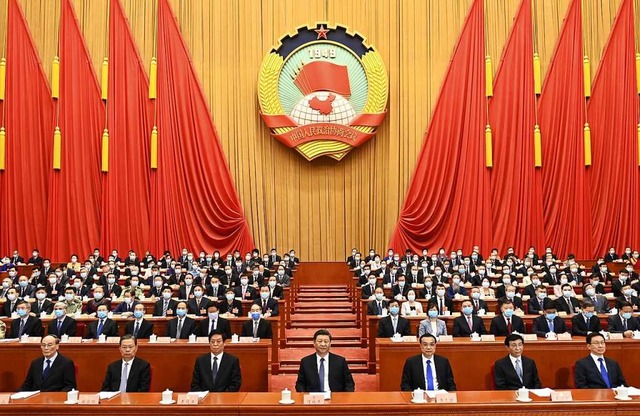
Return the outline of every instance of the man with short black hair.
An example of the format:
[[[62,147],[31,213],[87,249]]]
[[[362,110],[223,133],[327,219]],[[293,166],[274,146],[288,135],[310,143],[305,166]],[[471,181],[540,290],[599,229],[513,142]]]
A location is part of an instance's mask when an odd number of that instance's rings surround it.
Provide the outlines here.
[[[428,333],[421,335],[419,340],[422,353],[411,357],[407,358],[404,365],[400,387],[402,391],[411,391],[418,389],[433,391],[439,390],[456,391],[456,386],[454,376],[451,366],[447,358],[439,355],[435,355],[437,342],[436,337]]]
[[[72,360],[58,353],[60,339],[53,335],[48,335],[41,340],[41,347],[43,356],[35,359],[32,361],[25,379],[20,389],[22,391],[65,392],[77,389],[74,364]]]
[[[231,392],[235,392],[239,391],[242,383],[241,370],[238,358],[230,354],[224,352],[224,343],[226,338],[224,334],[215,330],[214,333],[209,337],[210,353],[205,354],[198,357],[195,362],[191,385],[191,391]]]
[[[524,348],[524,338],[517,334],[511,334],[505,338],[504,344],[509,352],[507,356],[496,361],[494,365],[494,377],[496,390],[517,390],[521,388],[534,389],[541,389],[541,383],[539,378],[535,361],[522,355]]]
[[[150,364],[146,361],[135,356],[138,348],[136,338],[131,335],[124,335],[120,340],[119,349],[122,359],[114,362],[109,365],[102,386],[101,391],[140,392],[148,392],[150,387],[150,379],[151,375]]]
[[[614,360],[603,356],[606,351],[606,345],[604,335],[594,332],[587,335],[586,339],[587,347],[590,351],[590,355],[575,362],[575,388],[606,389],[627,385],[619,364]]]

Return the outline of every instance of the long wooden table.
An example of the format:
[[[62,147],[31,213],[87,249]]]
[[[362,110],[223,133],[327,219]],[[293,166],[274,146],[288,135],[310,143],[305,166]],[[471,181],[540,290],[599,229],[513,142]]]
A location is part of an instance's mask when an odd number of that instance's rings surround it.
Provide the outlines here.
[[[454,342],[441,342],[437,344],[436,354],[447,357],[451,363],[458,390],[492,390],[494,386],[492,367],[495,361],[507,355],[507,350],[504,344],[504,337],[498,337],[494,342],[474,342],[466,338],[454,338]],[[574,384],[573,375],[574,362],[589,354],[584,338],[569,341],[550,341],[542,340],[525,342],[524,355],[535,360],[543,387],[558,389],[572,388]],[[400,343],[393,342],[389,339],[377,339],[375,346],[378,367],[379,387],[381,391],[393,391],[399,389],[403,367],[406,359],[411,356],[420,354],[420,347],[416,342]],[[640,340],[608,340],[606,356],[617,360],[629,385],[640,385],[640,374],[637,370],[640,365]]]
[[[477,391],[457,392],[457,404],[438,404],[431,401],[424,404],[412,404],[410,392],[352,393],[333,393],[331,399],[322,405],[303,405],[303,394],[293,393],[292,397],[296,402],[292,405],[279,405],[280,393],[234,393],[210,394],[198,405],[160,405],[161,393],[126,393],[101,402],[99,406],[63,405],[67,393],[42,393],[27,399],[14,401],[7,405],[0,405],[0,411],[26,415],[60,414],[85,415],[107,415],[140,414],[149,413],[167,415],[202,414],[231,415],[266,415],[285,414],[298,415],[302,414],[317,415],[339,414],[344,415],[371,415],[375,414],[394,415],[452,415],[478,413],[484,416],[502,416],[510,414],[554,416],[561,414],[569,416],[636,415],[640,412],[640,400],[636,398],[629,402],[616,401],[612,390],[572,390],[573,402],[550,402],[549,398],[541,398],[532,395],[533,400],[530,404],[517,402],[513,391]],[[177,391],[173,397],[177,399]]]
[[[139,340],[137,356],[150,362],[152,375],[150,389],[154,392],[161,392],[168,388],[175,391],[189,391],[195,361],[198,356],[210,352],[209,344],[188,343],[187,340],[179,340],[169,344],[151,343],[145,340]],[[98,343],[92,340],[86,343],[76,344],[61,344],[58,352],[73,360],[76,366],[78,390],[83,391],[99,391],[101,387],[108,364],[121,358],[117,344]],[[242,384],[241,391],[269,391],[271,351],[270,342],[266,340],[261,340],[255,343],[226,343],[224,351],[239,357],[242,374]],[[0,368],[0,391],[9,392],[18,390],[22,384],[32,360],[42,355],[39,343],[15,343],[0,343],[0,354],[2,361]]]

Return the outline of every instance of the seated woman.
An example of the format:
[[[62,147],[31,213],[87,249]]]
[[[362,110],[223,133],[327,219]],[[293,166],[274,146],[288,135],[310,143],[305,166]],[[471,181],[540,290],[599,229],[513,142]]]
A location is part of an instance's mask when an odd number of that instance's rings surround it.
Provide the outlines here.
[[[447,330],[445,321],[437,318],[438,314],[438,310],[436,302],[429,302],[427,307],[428,311],[428,318],[420,321],[418,332],[418,338],[424,334],[428,333],[437,337],[441,335],[447,335]]]
[[[458,274],[454,274],[452,278],[452,283],[447,289],[446,293],[448,298],[454,299],[456,294],[463,296],[467,296],[467,292]]]
[[[491,298],[495,298],[495,294],[494,290],[490,287],[491,283],[490,278],[486,277],[482,279],[482,282],[480,290],[480,295],[481,293],[480,299]]]
[[[410,290],[407,294],[407,301],[402,304],[401,313],[402,316],[414,316],[423,313],[422,303],[415,301],[416,297],[416,294],[414,290]]]

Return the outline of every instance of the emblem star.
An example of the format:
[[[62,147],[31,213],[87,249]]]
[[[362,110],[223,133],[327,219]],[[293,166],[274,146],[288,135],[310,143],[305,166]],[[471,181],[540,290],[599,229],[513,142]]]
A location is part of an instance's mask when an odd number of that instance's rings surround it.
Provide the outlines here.
[[[327,39],[327,33],[331,30],[327,29],[323,24],[320,28],[315,30],[316,33],[318,34],[317,39],[322,39],[320,38]]]

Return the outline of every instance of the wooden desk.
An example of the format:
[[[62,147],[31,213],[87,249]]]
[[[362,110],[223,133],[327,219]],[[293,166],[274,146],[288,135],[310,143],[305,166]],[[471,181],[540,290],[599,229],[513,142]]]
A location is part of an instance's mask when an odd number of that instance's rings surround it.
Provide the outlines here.
[[[397,415],[456,415],[477,413],[486,416],[503,416],[509,414],[555,416],[559,414],[570,416],[598,416],[637,415],[640,411],[640,399],[625,402],[615,401],[612,390],[572,390],[573,402],[553,403],[547,398],[541,398],[532,395],[533,401],[529,403],[516,402],[513,391],[457,391],[458,404],[437,404],[433,402],[422,404],[410,404],[410,392],[354,393],[334,393],[330,401],[326,401],[324,405],[302,405],[303,395],[299,393],[292,393],[295,405],[279,405],[280,393],[233,393],[209,394],[198,406],[160,405],[161,393],[124,393],[101,403],[99,407],[93,406],[65,405],[66,393],[42,393],[27,399],[15,401],[8,405],[0,405],[0,412],[4,410],[27,415],[57,414],[90,415],[100,414],[118,416],[125,414],[140,414],[149,413],[165,415],[203,414],[244,415],[306,414],[313,415],[339,414],[346,415],[370,415],[374,414]],[[177,399],[177,391],[173,397]]]
[[[175,391],[189,391],[194,364],[197,357],[210,351],[209,344],[190,344],[185,340],[179,340],[170,344],[151,344],[144,340],[140,340],[137,356],[150,362],[152,370],[151,383],[151,391],[160,392],[168,388]],[[99,391],[101,387],[108,364],[121,358],[117,344],[100,344],[94,341],[81,344],[61,344],[59,352],[73,360],[77,368],[77,382],[79,391]],[[271,354],[270,341],[262,340],[256,343],[242,344],[232,344],[228,340],[224,351],[239,357],[242,373],[242,391],[269,391]],[[3,364],[0,370],[0,391],[17,391],[24,380],[31,361],[42,355],[39,343],[24,344],[16,343],[0,343],[0,354],[3,358]]]
[[[441,342],[437,344],[437,354],[448,358],[452,366],[458,390],[490,390],[494,389],[492,369],[493,363],[507,354],[507,350],[504,344],[504,337],[500,337],[494,342],[473,342],[466,338],[455,338],[453,342]],[[574,387],[573,368],[575,361],[588,355],[588,350],[584,339],[577,338],[571,341],[550,341],[542,340],[525,342],[524,355],[535,360],[543,387],[563,389]],[[377,339],[376,344],[376,354],[378,366],[379,385],[380,391],[391,391],[400,389],[402,370],[406,359],[411,356],[420,354],[420,346],[416,343],[395,343],[387,339]],[[640,385],[640,373],[636,370],[640,364],[640,341],[632,340],[608,340],[606,356],[618,361],[629,385]]]

